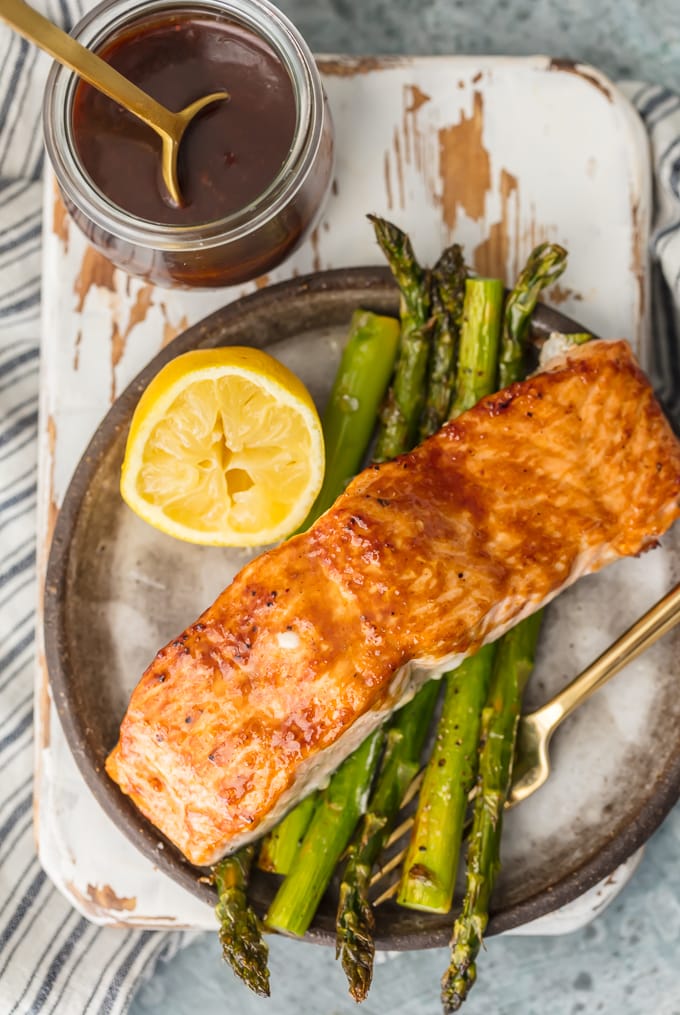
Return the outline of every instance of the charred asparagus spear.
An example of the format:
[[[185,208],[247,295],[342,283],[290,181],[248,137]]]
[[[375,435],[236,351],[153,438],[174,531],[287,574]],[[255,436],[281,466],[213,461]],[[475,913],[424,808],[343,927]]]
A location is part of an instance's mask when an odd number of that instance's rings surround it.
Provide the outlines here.
[[[416,772],[439,692],[437,683],[425,686],[412,702],[399,711],[388,732],[384,759],[365,815],[349,848],[348,859],[342,877],[336,923],[336,956],[341,958],[352,996],[357,1002],[365,999],[371,984],[375,949],[373,937],[374,917],[368,894],[372,869],[393,827],[406,790]],[[432,346],[425,404],[419,428],[422,440],[435,431],[445,419],[451,399],[455,371],[458,333],[463,317],[463,300],[466,272],[460,246],[454,245],[444,251],[432,273]]]
[[[479,768],[480,791],[473,803],[473,821],[467,856],[466,891],[462,911],[454,926],[451,947],[451,962],[442,980],[442,1006],[447,1015],[458,1010],[476,980],[476,960],[488,921],[490,900],[498,870],[503,810],[510,783],[516,731],[522,694],[533,667],[534,654],[541,621],[540,612],[523,621],[502,638],[499,645],[487,701],[482,717],[482,747]]]
[[[367,739],[340,767],[333,776],[316,809],[301,846],[294,859],[289,873],[282,883],[265,918],[266,927],[300,936],[306,932],[333,873],[339,857],[346,847],[362,812],[382,746],[383,736],[381,729]]]
[[[480,720],[493,659],[494,647],[488,646],[445,677],[445,695],[433,752],[426,769],[397,898],[401,906],[447,913],[451,907],[468,796],[477,774],[477,752]],[[450,414],[453,419],[493,390],[496,376],[504,290],[501,280],[468,279],[466,283],[463,324],[460,343],[456,387]]]
[[[393,372],[401,325],[396,319],[360,310],[353,313],[349,336],[322,419],[327,465],[322,488],[303,527],[307,529],[337,499],[348,481],[359,469],[368,449],[378,413]],[[315,795],[300,802],[264,840],[258,863],[261,868],[279,874],[288,874],[293,860],[312,817],[316,800]]]
[[[376,216],[368,215],[373,224],[377,240],[387,260],[400,291],[401,335],[394,380],[381,415],[381,426],[374,453],[375,462],[386,461],[411,448],[416,441],[419,421],[424,399],[424,387],[431,345],[430,308],[430,280],[417,261],[408,236],[394,225]]]
[[[388,411],[383,414],[376,444],[375,460],[399,454],[410,449],[415,438],[423,401],[423,385],[429,352],[429,338],[424,329],[429,311],[429,277],[416,262],[408,236],[384,220],[369,216],[400,288],[401,337],[393,381],[388,397]],[[304,933],[312,919],[319,900],[354,829],[350,827],[345,840],[334,829],[337,819],[331,808],[319,806],[288,876],[281,887],[267,917],[268,925],[295,933]],[[364,744],[343,765],[334,778],[342,779],[346,794],[351,794],[357,787],[353,780],[360,780],[358,788],[366,794],[374,775],[378,759],[375,753],[368,755],[372,768],[368,771],[365,761],[355,765],[355,759],[366,748]],[[399,788],[391,785],[382,792],[382,803],[389,809],[396,795],[401,803]],[[366,847],[369,852],[381,846],[375,824]],[[347,817],[354,817],[355,826],[361,814],[349,806],[342,828],[347,827]],[[311,893],[310,885],[314,885],[314,908],[304,900],[304,893]],[[356,978],[350,973],[351,982],[361,983],[361,973]],[[332,781],[322,800],[323,804],[334,785]],[[354,917],[348,916],[345,926],[352,927]],[[362,869],[361,861],[354,869],[358,876]],[[337,950],[347,955],[339,941]],[[371,940],[370,928],[363,941]],[[360,931],[355,941],[362,939]],[[412,734],[417,738],[420,729]],[[429,700],[429,693],[421,701]]]
[[[393,371],[399,335],[399,323],[394,319],[358,310],[353,316],[349,335],[322,422],[327,449],[324,484],[307,522],[311,524],[332,500],[341,493],[348,479],[359,467],[370,441],[377,414]],[[218,898],[216,909],[224,957],[238,977],[257,992],[268,992],[267,948],[262,938],[257,916],[249,905],[246,892],[255,847],[248,846],[216,864],[213,872]],[[269,867],[276,870],[289,866],[291,854],[297,851],[299,840],[311,817],[315,801],[306,799],[296,809],[297,815],[289,822],[286,835],[277,837],[266,845]]]
[[[481,719],[495,654],[495,645],[487,645],[446,676],[442,713],[437,729],[434,747],[423,777],[415,820],[403,866],[403,873],[397,898],[398,903],[406,907],[447,914],[452,904],[469,793],[476,780]]]
[[[534,249],[507,299],[505,310],[499,362],[499,388],[503,388],[523,377],[525,372],[526,338],[532,314],[541,291],[560,277],[566,267],[567,251],[557,244],[544,243]]]
[[[458,342],[463,320],[463,309],[467,272],[464,261],[462,249],[457,243],[444,250],[432,273],[431,313],[433,325],[432,347],[428,371],[424,409],[421,417],[419,433],[422,440],[434,433],[447,418],[454,384],[457,360]]]
[[[445,1013],[457,1011],[476,980],[476,961],[488,920],[489,902],[498,871],[503,808],[510,783],[515,746],[516,729],[523,691],[531,672],[542,616],[540,611],[518,625],[501,639],[486,707],[483,714],[478,794],[473,805],[473,828],[467,855],[466,890],[462,911],[454,926],[451,944],[451,963],[442,980],[442,1002]],[[566,251],[556,245],[544,244],[533,250],[506,304],[501,351],[501,379],[504,386],[520,380],[524,374],[524,351],[530,318],[542,289],[556,279],[566,266]]]
[[[219,935],[224,957],[238,977],[258,995],[268,997],[270,993],[268,960],[268,948],[262,936],[259,921],[247,900],[247,887],[250,870],[255,852],[255,845],[247,845],[236,854],[217,863],[213,869],[213,878],[218,897],[216,912],[219,924]]]
[[[336,958],[340,957],[348,980],[350,992],[356,1002],[364,1001],[371,984],[375,949],[373,934],[375,922],[368,894],[372,869],[392,828],[407,789],[417,773],[424,742],[428,732],[439,691],[438,682],[429,681],[411,702],[398,712],[386,735],[386,744],[380,771],[365,814],[348,851],[348,858],[341,881],[336,926]]]

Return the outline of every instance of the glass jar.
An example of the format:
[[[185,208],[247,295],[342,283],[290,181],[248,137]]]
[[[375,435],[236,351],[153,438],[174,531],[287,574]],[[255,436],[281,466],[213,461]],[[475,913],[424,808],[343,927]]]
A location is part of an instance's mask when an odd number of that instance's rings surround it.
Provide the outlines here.
[[[67,210],[89,241],[116,265],[131,274],[160,285],[183,288],[228,286],[252,279],[280,264],[304,239],[317,222],[330,186],[333,168],[333,129],[317,66],[301,35],[283,14],[266,0],[104,0],[77,25],[72,34],[84,45],[96,52],[136,24],[143,25],[151,15],[189,15],[217,17],[255,34],[272,50],[290,76],[296,106],[296,123],[291,147],[270,185],[244,207],[219,219],[197,225],[170,225],[137,217],[111,201],[86,172],[75,144],[73,115],[78,79],[61,65],[54,64],[48,78],[44,106],[44,128],[47,151]],[[192,142],[189,134],[182,144]]]

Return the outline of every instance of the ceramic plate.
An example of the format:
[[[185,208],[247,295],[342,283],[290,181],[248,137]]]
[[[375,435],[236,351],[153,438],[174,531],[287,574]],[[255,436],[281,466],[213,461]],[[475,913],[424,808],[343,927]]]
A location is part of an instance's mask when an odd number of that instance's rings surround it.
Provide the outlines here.
[[[212,903],[212,888],[141,815],[104,772],[104,760],[113,745],[131,691],[157,650],[198,617],[253,554],[249,551],[195,547],[166,537],[144,524],[123,504],[117,488],[128,424],[141,391],[165,362],[188,349],[243,343],[266,348],[302,377],[320,406],[328,394],[352,311],[358,306],[396,314],[398,299],[387,270],[370,268],[321,273],[267,288],[222,309],[180,336],[154,359],[115,403],[94,436],[73,477],[55,528],[45,588],[45,633],[48,666],[54,697],[70,746],[87,783],[106,812],[154,864],[192,892]],[[676,800],[680,789],[680,697],[677,693],[680,628],[621,673],[562,726],[553,741],[554,774],[541,792],[507,815],[503,839],[502,870],[494,898],[489,934],[515,927],[567,903],[607,875],[646,840]],[[680,526],[660,547],[638,559],[618,563],[570,588],[548,609],[536,669],[525,698],[527,707],[536,707],[579,671],[680,578]],[[451,917],[418,914],[388,902],[378,907],[376,942],[382,948],[440,947],[449,940]],[[321,904],[309,936],[328,941],[333,939],[335,905],[332,888]],[[541,306],[533,323],[538,336],[553,330],[584,330],[558,313]],[[272,877],[257,874],[252,885],[253,901],[264,911],[277,883]]]

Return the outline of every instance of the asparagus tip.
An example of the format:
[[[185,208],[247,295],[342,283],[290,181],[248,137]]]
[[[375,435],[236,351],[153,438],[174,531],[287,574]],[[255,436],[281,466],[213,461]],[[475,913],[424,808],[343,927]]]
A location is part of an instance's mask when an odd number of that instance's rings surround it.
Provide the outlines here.
[[[340,958],[347,978],[350,996],[358,1003],[364,1001],[371,987],[375,949],[373,936],[374,920],[370,904],[355,889],[351,901],[346,899],[339,907],[339,917],[337,925],[336,958]]]
[[[445,1015],[458,1011],[467,997],[469,992],[476,980],[476,965],[469,956],[467,959],[452,964],[442,978],[441,1002]]]
[[[268,958],[268,947],[263,938],[260,921],[247,900],[246,886],[254,855],[254,846],[250,844],[238,852],[219,861],[212,870],[212,879],[217,891],[218,899],[215,912],[219,928],[218,932],[224,960],[228,963],[237,977],[259,996],[270,997]]]
[[[268,958],[268,948],[262,936],[259,922],[253,911],[249,909],[238,926],[233,922],[226,920],[222,911],[219,936],[223,957],[237,977],[256,994],[263,997],[270,997],[270,976],[267,962]]]

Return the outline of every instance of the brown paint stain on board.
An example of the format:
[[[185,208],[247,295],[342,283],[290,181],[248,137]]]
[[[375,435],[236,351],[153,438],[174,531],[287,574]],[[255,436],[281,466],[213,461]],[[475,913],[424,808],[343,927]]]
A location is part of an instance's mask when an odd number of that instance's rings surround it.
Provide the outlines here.
[[[131,912],[137,907],[137,899],[133,897],[119,897],[109,885],[96,886],[89,883],[85,894],[73,882],[68,881],[65,885],[67,892],[78,901],[79,905],[85,912],[95,916],[106,916],[112,912]]]
[[[125,334],[120,332],[117,322],[114,321],[112,326],[111,341],[111,362],[113,369],[118,365],[123,355],[125,347]]]
[[[385,152],[384,159],[384,171],[385,191],[388,211],[393,209],[393,195],[391,175],[391,170],[389,152]]]
[[[321,270],[321,258],[319,242],[319,229],[317,225],[310,235],[310,243],[313,255],[312,264],[312,269],[315,273]]]
[[[540,243],[547,242],[549,238],[548,234],[552,227],[547,227],[543,225],[539,225],[536,220],[536,209],[532,202],[530,209],[529,225],[523,231],[521,238],[521,248],[525,255],[526,255]]]
[[[132,918],[125,920],[107,921],[107,926],[122,929],[136,928],[143,929],[153,926],[161,928],[171,927],[178,930],[187,929],[193,929],[192,925],[178,922],[177,918],[170,916],[151,916],[145,915],[139,919]]]
[[[115,370],[123,357],[128,339],[134,328],[145,321],[149,310],[153,303],[153,285],[145,284],[138,289],[134,302],[131,306],[126,327],[122,332],[115,318],[112,324],[111,343],[111,365],[112,369],[111,402],[115,399],[116,393]]]
[[[269,281],[269,274],[264,274],[255,279],[255,286],[257,290],[263,289],[268,285]]]
[[[48,454],[51,465],[50,471],[48,497],[47,530],[45,534],[45,561],[46,563],[58,514],[58,507],[55,496],[54,489],[54,465],[57,434],[56,422],[53,416],[49,415],[47,421]]]
[[[46,527],[38,559],[38,587],[43,590],[49,552],[58,514],[58,508],[54,492],[54,465],[57,434],[56,422],[52,415],[48,415],[46,425],[48,459],[50,466],[47,494],[47,508]],[[38,667],[40,678],[37,706],[40,718],[40,725],[42,736],[40,747],[48,747],[50,743],[50,700],[47,665],[44,655],[41,651],[38,656]],[[40,752],[36,753],[36,779],[38,779],[40,770]],[[41,590],[41,599],[40,612],[43,612]]]
[[[317,66],[321,74],[330,77],[352,77],[403,65],[404,58],[398,57],[382,57],[366,56],[364,57],[321,57],[316,60]]]
[[[189,322],[187,316],[183,315],[177,325],[172,324],[166,317],[163,328],[162,347],[166,347],[174,338],[189,327]]]
[[[46,658],[44,653],[40,652],[37,659],[40,678],[40,683],[38,697],[38,703],[39,719],[41,734],[40,748],[45,748],[49,747],[51,738],[50,729],[50,709],[51,699],[49,689],[49,679]],[[36,799],[39,794],[35,793]]]
[[[124,339],[127,340],[133,328],[142,323],[146,318],[149,309],[153,302],[152,298],[154,290],[152,285],[148,284],[144,284],[140,288],[137,293],[133,306],[131,307],[127,325],[124,334]]]
[[[546,290],[547,301],[551,304],[560,305],[571,299],[577,301],[583,301],[583,296],[569,287],[563,287],[558,284],[554,284],[550,289]]]
[[[418,171],[422,173],[427,169],[427,160],[425,155],[426,139],[419,122],[419,112],[422,107],[431,101],[431,97],[420,89],[417,85],[404,85],[403,94],[402,132],[404,140],[404,158],[407,163],[413,163]]]
[[[96,886],[88,884],[87,889],[87,893],[94,903],[103,908],[118,911],[125,911],[130,912],[136,908],[137,902],[136,897],[118,897],[109,885]]]
[[[632,234],[631,267],[636,283],[638,294],[637,322],[638,328],[638,342],[640,335],[640,328],[644,319],[645,309],[645,257],[644,252],[646,245],[641,240],[640,208],[638,201],[634,201],[631,208]]]
[[[117,321],[113,320],[112,329],[110,342],[111,346],[110,356],[111,364],[111,378],[110,399],[111,405],[115,401],[116,395],[116,383],[115,370],[123,355],[125,347],[125,336],[120,331]]]
[[[403,167],[401,143],[398,130],[395,128],[393,140],[393,145],[395,165],[400,208],[405,208],[404,168]]]
[[[431,101],[431,97],[420,89],[419,86],[411,84],[404,87],[407,97],[407,104],[405,108],[405,113],[417,113],[420,108],[426,103]]]
[[[472,219],[477,221],[483,217],[486,195],[491,185],[491,167],[489,154],[483,143],[483,96],[476,90],[473,94],[473,109],[469,116],[463,115],[457,124],[441,129],[438,134],[439,148],[439,173],[442,185],[441,203],[444,221],[450,231],[454,229],[460,207]]]
[[[52,230],[55,236],[62,242],[65,254],[68,250],[69,238],[69,226],[70,222],[67,211],[55,183],[55,195],[53,209],[53,213]]]
[[[79,329],[76,335],[74,346],[73,368],[74,372],[78,372],[79,366],[80,348],[82,341],[82,330]]]
[[[505,278],[516,271],[516,263],[510,264],[510,239],[513,235],[517,238],[517,228],[519,217],[519,198],[518,179],[503,168],[500,175],[499,188],[501,203],[501,219],[489,226],[487,238],[473,250],[473,263],[476,271],[483,275]],[[515,247],[513,261],[517,261],[517,251]]]
[[[111,293],[115,291],[115,266],[92,247],[87,247],[81,266],[74,285],[74,291],[78,298],[78,303],[76,309],[78,313],[82,312],[88,294],[91,288],[95,287],[108,289]]]
[[[588,70],[588,68],[578,64],[571,60],[563,58],[552,58],[548,66],[548,70],[563,72],[573,74],[581,78],[599,91],[606,98],[608,102],[612,103],[612,95],[610,91],[602,81],[598,79],[596,75]]]

